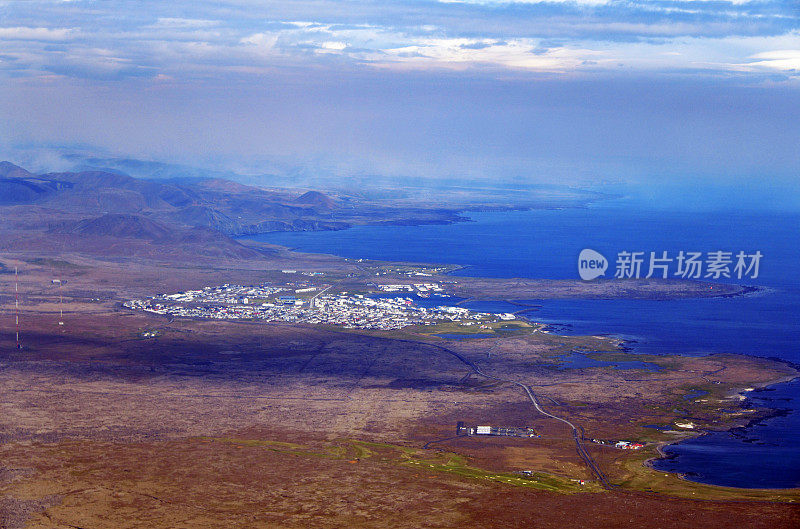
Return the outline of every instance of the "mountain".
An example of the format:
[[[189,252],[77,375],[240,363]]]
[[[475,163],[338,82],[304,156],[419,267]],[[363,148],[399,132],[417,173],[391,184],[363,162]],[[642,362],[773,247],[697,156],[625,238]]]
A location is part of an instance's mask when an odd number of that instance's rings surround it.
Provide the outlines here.
[[[320,192],[311,190],[298,197],[293,201],[296,203],[309,205],[317,209],[325,211],[332,211],[337,208],[337,203],[332,199],[326,195]]]
[[[454,222],[462,219],[454,210],[426,205],[378,201],[346,195],[331,196],[315,190],[310,190],[299,195],[293,190],[255,187],[219,178],[208,178],[159,180],[135,178],[116,170],[93,170],[35,175],[9,162],[2,162],[0,168],[2,183],[0,187],[0,206],[38,205],[38,208],[24,208],[14,212],[15,225],[47,230],[54,225],[99,218],[109,223],[108,214],[133,215],[159,222],[167,226],[198,227],[211,229],[230,236],[249,235],[274,231],[338,230],[357,224],[397,223],[408,224]]]
[[[119,238],[130,238],[145,239],[155,241],[166,241],[175,238],[175,230],[163,224],[137,215],[121,214],[107,214],[100,217],[81,220],[65,230],[71,233],[87,236],[109,236]]]
[[[191,205],[175,212],[171,217],[179,223],[190,226],[205,227],[229,234],[238,232],[240,228],[238,224],[226,215],[208,206],[202,205]]]
[[[35,176],[26,170],[10,162],[6,161],[2,161],[0,164],[0,178],[29,178]]]
[[[54,195],[57,191],[71,186],[72,184],[55,179],[41,178],[16,165],[3,160],[0,164],[0,205],[26,204],[41,201]]]
[[[13,177],[11,178],[0,178],[0,205],[24,204],[38,201],[51,194],[54,190],[49,186],[25,179]]]
[[[71,246],[93,254],[172,256],[184,260],[189,255],[219,255],[250,259],[260,255],[230,237],[277,231],[337,230],[360,224],[396,224],[405,225],[450,223],[466,220],[458,213],[465,206],[455,208],[449,205],[454,193],[434,194],[425,200],[392,196],[377,198],[356,194],[310,190],[299,195],[293,189],[273,189],[251,186],[216,177],[153,179],[136,178],[115,169],[34,174],[10,162],[0,162],[0,241],[0,246],[11,248],[34,240],[41,248],[54,247],[56,238],[61,249]],[[584,204],[592,200],[552,194],[539,194],[535,207]],[[124,165],[155,174],[165,168],[126,160]],[[472,203],[469,209],[509,209],[509,203]]]
[[[0,167],[1,174],[10,176],[0,178],[0,205],[41,204],[53,212],[57,220],[83,218],[111,213],[145,215],[168,224],[177,222],[181,225],[207,227],[229,234],[254,231],[254,227],[270,221],[280,221],[276,228],[316,214],[313,208],[294,204],[290,194],[266,190],[215,179],[179,183],[138,179],[121,173],[95,170],[72,173],[49,173],[37,176],[5,161]]]
[[[255,250],[247,247],[225,235],[212,229],[200,227],[186,227],[178,225],[170,225],[138,215],[109,213],[98,217],[69,222],[62,222],[51,227],[47,233],[53,239],[61,242],[61,247],[68,247],[73,251],[110,256],[135,256],[161,260],[184,260],[191,258],[260,259],[267,250]]]
[[[10,249],[22,245],[47,251],[57,248],[104,256],[131,256],[185,260],[191,256],[243,259],[259,259],[268,249],[254,250],[232,239],[231,235],[261,233],[265,231],[292,231],[347,228],[350,224],[320,218],[320,212],[329,209],[330,198],[309,194],[298,203],[294,193],[282,190],[268,190],[219,179],[175,180],[143,180],[115,171],[93,170],[35,175],[7,161],[0,165],[0,217],[11,221],[0,224],[0,237]]]

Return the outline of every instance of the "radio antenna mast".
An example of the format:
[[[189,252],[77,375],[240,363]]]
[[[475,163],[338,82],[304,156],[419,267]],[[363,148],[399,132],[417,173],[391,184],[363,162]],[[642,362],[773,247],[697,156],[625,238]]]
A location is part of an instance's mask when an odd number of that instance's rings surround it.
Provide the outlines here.
[[[18,267],[15,266],[15,319],[16,341],[16,345],[17,349],[21,349],[22,347],[20,340],[19,331],[19,315],[18,276]]]
[[[63,295],[62,286],[63,282],[59,279],[59,303],[60,315],[58,323],[59,327],[64,325],[63,316]]]

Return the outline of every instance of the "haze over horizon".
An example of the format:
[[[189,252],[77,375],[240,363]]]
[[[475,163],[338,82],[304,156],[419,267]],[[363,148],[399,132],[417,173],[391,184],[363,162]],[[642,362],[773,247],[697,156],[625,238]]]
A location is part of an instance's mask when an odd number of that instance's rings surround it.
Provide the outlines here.
[[[0,156],[11,161],[58,165],[61,152],[127,157],[187,164],[254,175],[268,173],[303,174],[344,181],[353,176],[419,177],[597,186],[611,182],[684,188],[688,184],[730,190],[768,188],[758,200],[775,200],[782,207],[798,206],[797,172],[800,154],[800,11],[793,1],[728,1],[650,0],[634,3],[611,0],[542,1],[466,0],[461,1],[169,2],[100,2],[0,1],[0,78],[5,90],[0,102]]]

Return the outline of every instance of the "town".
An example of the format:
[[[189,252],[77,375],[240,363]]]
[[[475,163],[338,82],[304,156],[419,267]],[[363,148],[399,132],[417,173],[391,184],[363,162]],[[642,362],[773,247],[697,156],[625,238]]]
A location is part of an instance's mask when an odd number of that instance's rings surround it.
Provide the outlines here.
[[[465,324],[486,323],[492,321],[513,319],[509,314],[498,315],[471,311],[465,308],[452,306],[423,307],[416,305],[413,298],[405,296],[388,297],[384,294],[373,298],[368,293],[330,292],[331,286],[315,286],[307,284],[289,283],[280,286],[265,284],[257,286],[224,285],[171,294],[163,294],[144,299],[126,301],[123,305],[127,308],[175,317],[236,320],[247,319],[275,322],[334,325],[350,329],[394,330],[413,325],[431,325],[447,322],[459,322]],[[376,285],[377,290],[385,293],[404,291],[425,297],[430,292],[440,293],[444,290],[436,282],[416,285]]]

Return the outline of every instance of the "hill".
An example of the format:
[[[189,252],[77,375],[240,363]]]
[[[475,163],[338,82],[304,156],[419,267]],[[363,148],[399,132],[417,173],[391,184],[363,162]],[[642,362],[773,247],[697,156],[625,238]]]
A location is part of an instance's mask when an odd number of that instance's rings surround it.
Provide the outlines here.
[[[96,170],[35,175],[9,162],[1,162],[0,167],[0,205],[21,205],[40,204],[49,211],[50,219],[30,219],[33,226],[50,225],[54,222],[73,221],[112,213],[143,216],[167,225],[209,228],[228,235],[260,233],[264,231],[288,231],[312,229],[329,229],[347,227],[343,222],[329,222],[324,218],[335,206],[335,201],[320,192],[310,192],[295,199],[292,193],[280,190],[269,190],[218,179],[163,181],[137,179],[116,171]]]
[[[23,168],[22,168],[10,162],[6,161],[0,161],[0,177],[5,178],[29,178],[35,176]]]
[[[49,186],[26,179],[13,177],[11,178],[0,178],[0,205],[24,204],[36,202],[51,194],[54,190]]]
[[[107,214],[100,217],[81,220],[66,230],[72,233],[87,236],[109,236],[119,238],[130,238],[145,239],[155,241],[166,241],[175,238],[175,230],[170,228],[163,224],[137,215],[119,214]]]
[[[294,202],[300,204],[306,204],[321,210],[330,211],[336,209],[337,203],[332,199],[326,195],[320,192],[311,190],[305,193],[295,199]]]
[[[36,175],[10,162],[0,162],[0,218],[9,219],[0,226],[0,235],[15,241],[16,230],[47,248],[47,236],[58,236],[63,249],[65,237],[101,238],[118,253],[125,244],[139,245],[138,241],[147,241],[152,245],[171,245],[170,252],[179,246],[198,252],[202,244],[215,245],[236,255],[244,255],[242,245],[229,237],[277,231],[337,230],[360,224],[393,224],[397,225],[444,224],[466,220],[458,212],[466,206],[454,207],[441,201],[452,200],[452,193],[422,200],[389,196],[377,199],[364,194],[326,194],[314,189],[302,193],[289,189],[271,189],[246,185],[221,178],[210,172],[211,177],[156,179],[135,178],[116,169],[106,170],[95,169],[75,172],[56,172]],[[552,207],[556,204],[572,205],[568,199],[545,197],[535,207]],[[469,209],[508,209],[510,205],[493,202],[470,205]],[[127,161],[128,166],[157,173],[162,168],[149,165],[143,166]],[[81,247],[103,255],[102,246],[80,243]],[[212,249],[207,248],[199,253],[207,255]]]
[[[134,256],[160,260],[183,260],[197,258],[254,259],[262,258],[269,250],[256,250],[249,248],[219,232],[208,228],[170,225],[139,215],[113,213],[77,221],[67,221],[52,226],[45,234],[50,241],[56,241],[63,248],[94,255],[113,256]],[[48,248],[48,240],[40,240],[42,247]]]

